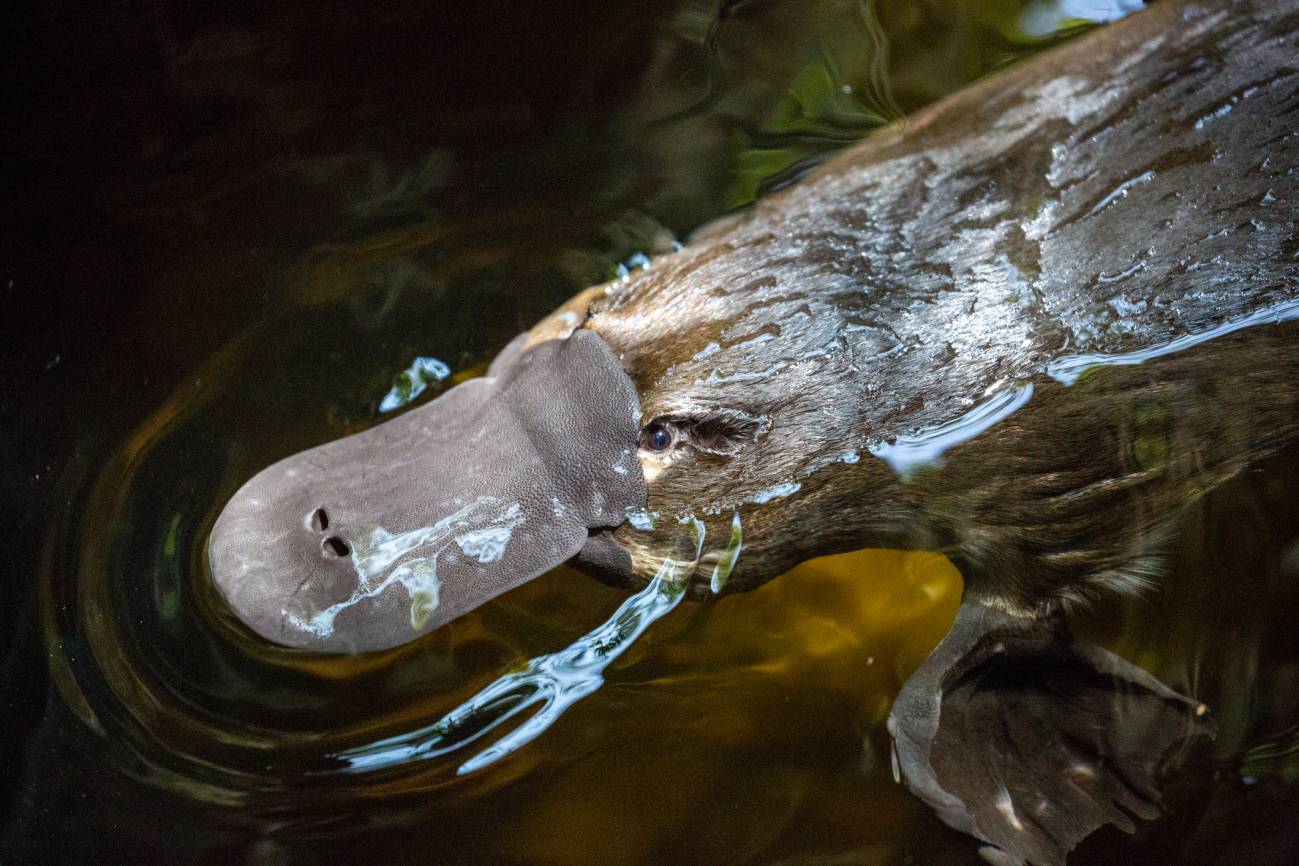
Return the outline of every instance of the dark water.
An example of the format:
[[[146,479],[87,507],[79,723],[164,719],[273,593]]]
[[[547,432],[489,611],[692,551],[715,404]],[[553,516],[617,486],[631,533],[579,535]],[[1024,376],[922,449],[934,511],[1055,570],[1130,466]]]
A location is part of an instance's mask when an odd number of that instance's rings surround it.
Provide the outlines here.
[[[269,3],[192,6],[161,2],[10,11],[2,282],[7,333],[0,393],[0,507],[6,534],[2,863],[87,862],[973,863],[974,847],[891,781],[884,719],[896,690],[947,629],[959,595],[959,577],[941,557],[873,551],[811,563],[751,594],[677,607],[608,668],[605,683],[530,746],[480,772],[456,776],[466,753],[353,773],[339,756],[425,726],[528,657],[560,649],[607,617],[626,596],[561,568],[408,647],[360,659],[306,657],[268,648],[235,627],[205,580],[203,544],[218,508],[242,481],[275,458],[371,424],[395,376],[421,354],[468,375],[522,328],[638,251],[652,252],[793,177],[825,155],[981,75],[1079,31],[1045,3],[566,3],[508,7]],[[1295,863],[1299,765],[1299,596],[1299,454],[1293,449],[1208,498],[1181,527],[1166,587],[1142,601],[1095,611],[1089,633],[1216,710],[1221,734],[1170,779],[1167,816],[1128,837],[1109,829],[1083,844],[1073,862]]]

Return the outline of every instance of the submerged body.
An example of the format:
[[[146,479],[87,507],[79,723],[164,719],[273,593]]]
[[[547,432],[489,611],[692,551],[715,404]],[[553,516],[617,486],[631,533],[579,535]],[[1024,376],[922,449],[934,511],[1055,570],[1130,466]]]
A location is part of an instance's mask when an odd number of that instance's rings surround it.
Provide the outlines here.
[[[1294,6],[1190,5],[1152,9],[1018,70],[980,85],[886,131],[670,259],[576,302],[583,326],[603,336],[633,376],[645,416],[682,427],[680,445],[648,454],[652,510],[703,515],[712,539],[726,539],[731,511],[740,509],[748,541],[728,588],[748,588],[817,553],[874,545],[956,551],[973,586],[1018,605],[1083,598],[1102,588],[1137,588],[1157,516],[1239,470],[1296,432],[1296,344],[1280,330],[1257,329],[1129,366],[1089,371],[1071,388],[1057,369],[1166,344],[1255,316],[1293,317],[1299,293],[1299,10]],[[888,441],[946,425],[1006,392],[1029,385],[1034,395],[989,434],[951,448],[942,467],[918,468],[905,479],[869,452],[885,453]],[[691,446],[691,429],[711,417],[733,453],[721,457]],[[632,551],[632,573],[651,573],[657,556],[630,526],[617,539]],[[1131,447],[1154,437],[1167,457],[1161,467]],[[800,486],[775,509],[759,501],[784,484]]]
[[[1299,4],[1165,3],[994,78],[873,137],[794,186],[625,279],[584,292],[503,351],[482,385],[463,385],[389,424],[290,458],[258,475],[233,499],[212,532],[213,577],[239,617],[269,639],[312,649],[365,651],[408,641],[565,559],[607,580],[635,585],[669,573],[696,594],[750,589],[813,556],[876,545],[941,550],[966,578],[966,601],[950,635],[901,692],[891,720],[900,774],[946,821],[987,841],[996,862],[1054,863],[1096,826],[1154,812],[1156,769],[1166,749],[1206,730],[1203,707],[1171,692],[1130,664],[1070,638],[1062,613],[1106,591],[1133,592],[1162,577],[1161,546],[1182,508],[1299,434]],[[1007,754],[970,762],[990,730],[1018,732]],[[1076,731],[1078,706],[1100,722]]]

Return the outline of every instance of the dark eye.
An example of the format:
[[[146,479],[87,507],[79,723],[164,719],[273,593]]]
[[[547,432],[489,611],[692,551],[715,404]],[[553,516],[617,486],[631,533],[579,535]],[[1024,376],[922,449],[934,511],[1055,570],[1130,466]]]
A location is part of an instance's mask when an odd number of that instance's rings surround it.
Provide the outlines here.
[[[662,451],[667,449],[672,441],[672,436],[669,430],[659,422],[653,422],[646,426],[642,433],[642,439],[644,447],[653,451]]]

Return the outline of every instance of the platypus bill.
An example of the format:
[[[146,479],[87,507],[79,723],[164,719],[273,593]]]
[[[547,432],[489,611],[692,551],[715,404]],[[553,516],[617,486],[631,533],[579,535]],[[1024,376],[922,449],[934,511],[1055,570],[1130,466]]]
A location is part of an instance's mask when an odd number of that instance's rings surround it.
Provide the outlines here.
[[[235,494],[213,528],[208,552],[214,580],[237,617],[269,641],[317,651],[369,651],[408,642],[563,561],[616,584],[642,584],[680,554],[681,518],[704,530],[682,577],[693,595],[749,589],[814,556],[871,546],[943,551],[960,567],[967,588],[952,630],[900,691],[889,719],[897,774],[949,824],[981,839],[991,862],[1057,864],[1093,829],[1157,815],[1160,762],[1170,750],[1212,730],[1208,709],[1115,655],[1071,637],[1066,615],[1105,593],[1136,593],[1164,575],[1160,548],[1182,508],[1299,434],[1299,51],[1299,4],[1166,1],[990,79],[870,138],[792,186],[626,279],[585,291],[504,350],[486,375],[366,432],[295,455],[261,472]],[[722,581],[713,565],[725,557],[737,519],[743,525],[743,552]]]

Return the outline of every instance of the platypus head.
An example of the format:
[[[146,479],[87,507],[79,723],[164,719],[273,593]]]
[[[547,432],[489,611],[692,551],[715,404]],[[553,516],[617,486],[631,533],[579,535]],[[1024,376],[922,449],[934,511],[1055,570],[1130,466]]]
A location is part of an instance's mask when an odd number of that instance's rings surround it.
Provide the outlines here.
[[[364,651],[402,644],[576,555],[593,531],[622,524],[628,510],[645,505],[645,487],[635,453],[640,414],[634,387],[607,344],[591,331],[581,331],[525,347],[525,334],[505,348],[484,377],[463,382],[426,405],[363,432],[291,456],[258,473],[233,496],[216,521],[209,542],[209,559],[215,583],[237,616],[261,636],[288,646],[335,651]]]
[[[834,343],[826,345],[813,309],[769,283],[753,286],[730,259],[708,246],[671,256],[633,277],[582,293],[502,351],[483,378],[463,382],[425,405],[358,434],[292,456],[260,472],[234,495],[214,525],[208,552],[215,583],[237,616],[260,635],[283,645],[333,651],[364,651],[390,647],[413,639],[566,560],[614,584],[643,583],[670,559],[695,593],[745,588],[781,571],[818,546],[832,543],[843,522],[830,518],[846,506],[834,474],[858,470],[856,453],[843,437],[855,413],[828,385],[850,358]]]
[[[586,292],[533,329],[534,339],[563,333],[568,322],[599,335],[613,350],[636,387],[642,415],[636,450],[647,487],[646,515],[594,536],[574,564],[613,583],[637,584],[657,573],[665,559],[689,557],[690,532],[696,533],[698,560],[685,569],[692,595],[749,590],[810,557],[861,546],[867,532],[874,543],[914,544],[916,530],[894,471],[868,451],[868,434],[880,420],[872,403],[871,370],[896,349],[899,339],[860,309],[868,296],[827,265],[833,258],[809,243],[800,248],[771,233],[762,202],[750,214],[715,234],[613,284]]]

